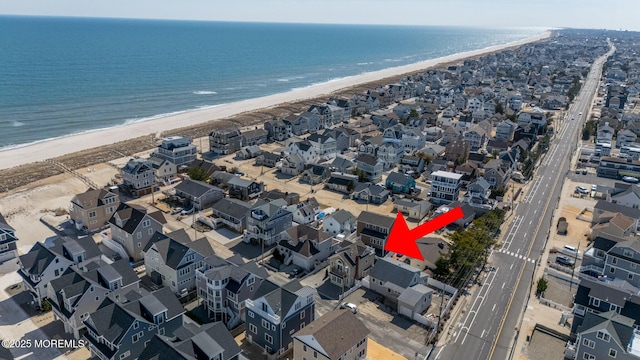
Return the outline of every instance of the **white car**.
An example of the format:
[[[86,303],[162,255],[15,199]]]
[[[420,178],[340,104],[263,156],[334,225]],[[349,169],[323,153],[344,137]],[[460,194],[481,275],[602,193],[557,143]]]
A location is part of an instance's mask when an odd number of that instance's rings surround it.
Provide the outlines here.
[[[597,185],[593,184],[592,186],[591,184],[591,189],[592,191],[596,191],[597,189]]]
[[[588,194],[588,192],[589,192],[587,188],[581,186],[577,186],[575,190],[577,193],[584,194]]]
[[[340,306],[341,309],[347,309],[351,310],[352,313],[357,313],[357,307],[355,304],[347,302],[343,302]]]
[[[640,182],[640,180],[638,178],[630,176],[624,176],[622,179],[622,181],[629,183],[636,183]]]

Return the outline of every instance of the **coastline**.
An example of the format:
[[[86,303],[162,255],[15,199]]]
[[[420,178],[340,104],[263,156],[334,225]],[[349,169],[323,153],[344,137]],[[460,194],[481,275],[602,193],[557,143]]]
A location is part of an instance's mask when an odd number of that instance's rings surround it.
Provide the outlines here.
[[[423,71],[440,65],[507,49],[542,40],[550,37],[551,31],[546,31],[536,36],[513,42],[455,54],[410,64],[343,78],[287,92],[255,98],[208,108],[186,111],[182,113],[136,123],[65,136],[28,145],[0,151],[0,170],[10,169],[23,165],[42,161],[74,153],[78,153],[99,147],[160,133],[166,136],[168,131],[205,125],[211,125],[222,120],[230,120],[235,116],[278,107],[297,102],[314,99],[385,79]],[[154,147],[149,140],[144,146],[150,148]]]

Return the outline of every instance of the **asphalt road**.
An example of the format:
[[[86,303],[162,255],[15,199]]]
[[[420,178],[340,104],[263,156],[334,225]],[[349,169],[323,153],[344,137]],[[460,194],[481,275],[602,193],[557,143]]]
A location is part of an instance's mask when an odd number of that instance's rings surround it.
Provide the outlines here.
[[[594,63],[578,97],[568,111],[566,119],[557,119],[561,126],[556,125],[557,133],[547,153],[535,171],[535,175],[527,190],[518,199],[510,216],[511,223],[504,235],[502,247],[493,251],[488,262],[496,269],[489,272],[467,311],[461,316],[449,343],[433,351],[432,359],[510,359],[521,316],[525,308],[532,283],[536,264],[543,250],[549,231],[554,210],[557,206],[563,181],[569,171],[571,154],[575,151],[580,131],[590,108],[592,96],[596,92],[605,57],[601,57]]]

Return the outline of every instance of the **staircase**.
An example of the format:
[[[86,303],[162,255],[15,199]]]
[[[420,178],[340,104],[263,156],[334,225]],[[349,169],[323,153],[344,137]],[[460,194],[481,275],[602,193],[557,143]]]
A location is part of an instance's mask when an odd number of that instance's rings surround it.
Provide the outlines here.
[[[45,162],[57,167],[66,173],[70,174],[80,180],[87,185],[92,189],[99,189],[100,187],[94,182],[90,179],[76,171],[68,167],[62,163],[58,161],[51,159],[47,159]]]

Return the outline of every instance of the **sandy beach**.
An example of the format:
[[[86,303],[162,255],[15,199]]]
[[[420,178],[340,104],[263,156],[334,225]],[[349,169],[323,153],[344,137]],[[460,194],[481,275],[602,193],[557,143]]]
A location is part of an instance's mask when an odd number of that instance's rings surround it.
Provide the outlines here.
[[[69,136],[18,148],[0,151],[0,169],[7,169],[22,165],[53,158],[146,135],[165,133],[170,130],[187,127],[227,118],[239,114],[272,107],[291,102],[319,97],[361,84],[372,82],[403,74],[415,73],[441,64],[476,56],[548,38],[552,34],[548,31],[539,35],[519,41],[451,55],[407,65],[396,67],[345,78],[288,92],[261,97],[205,109],[200,109],[158,119]]]

